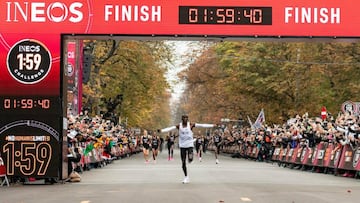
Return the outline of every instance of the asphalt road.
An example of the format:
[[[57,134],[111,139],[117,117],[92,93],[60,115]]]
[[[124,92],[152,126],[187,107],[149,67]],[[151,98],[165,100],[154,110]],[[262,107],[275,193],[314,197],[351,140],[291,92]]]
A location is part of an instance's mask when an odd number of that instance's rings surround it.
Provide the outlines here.
[[[201,163],[197,158],[188,167],[190,179],[190,184],[182,184],[183,175],[180,162],[179,151],[175,151],[175,160],[168,162],[165,150],[158,157],[157,163],[145,164],[141,153],[124,159],[118,160],[102,168],[86,171],[81,174],[82,178],[80,183],[58,183],[51,185],[24,185],[20,184],[0,188],[0,203],[106,203],[145,203],[217,203],[221,202],[228,203],[254,202],[261,203],[332,203],[351,203],[360,202],[360,179],[338,177],[333,175],[320,174],[279,167],[275,164],[239,159],[234,159],[228,156],[220,156],[220,164],[215,164],[215,159],[212,152],[206,153]]]

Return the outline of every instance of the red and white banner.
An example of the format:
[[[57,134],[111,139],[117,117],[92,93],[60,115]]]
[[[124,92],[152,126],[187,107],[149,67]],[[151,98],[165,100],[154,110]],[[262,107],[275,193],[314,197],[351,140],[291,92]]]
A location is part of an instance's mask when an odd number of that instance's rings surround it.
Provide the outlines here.
[[[235,0],[212,1],[204,0],[173,0],[169,1],[157,0],[109,0],[105,1],[85,0],[67,0],[55,1],[51,0],[33,1],[5,0],[0,2],[1,13],[0,14],[0,33],[52,33],[56,34],[65,33],[92,34],[125,34],[140,35],[144,34],[167,35],[229,35],[234,36],[238,35],[247,36],[296,36],[307,37],[324,36],[337,37],[341,36],[354,37],[359,37],[360,33],[356,27],[360,27],[360,16],[355,1],[327,0],[325,5],[323,1],[303,0],[279,0],[275,1],[263,0],[245,0],[241,1]]]
[[[60,87],[60,60],[61,34],[96,34],[134,36],[196,36],[209,37],[213,36],[246,37],[302,37],[306,38],[317,37],[360,37],[360,32],[355,28],[360,27],[360,17],[357,6],[352,1],[332,0],[327,0],[325,5],[322,1],[304,0],[280,0],[276,1],[260,0],[245,0],[240,2],[236,0],[212,1],[200,0],[196,1],[188,0],[174,0],[170,1],[156,0],[124,0],[120,1],[116,0],[99,1],[91,0],[64,0],[58,1],[48,0],[36,1],[0,0],[0,6],[1,10],[0,15],[0,91],[1,95],[37,95],[41,89],[41,94],[50,95],[58,95]],[[7,56],[15,44],[24,39],[35,39],[42,43],[49,51],[51,58],[51,70],[42,81],[34,85],[27,85],[19,83],[10,76],[7,69],[8,65]]]

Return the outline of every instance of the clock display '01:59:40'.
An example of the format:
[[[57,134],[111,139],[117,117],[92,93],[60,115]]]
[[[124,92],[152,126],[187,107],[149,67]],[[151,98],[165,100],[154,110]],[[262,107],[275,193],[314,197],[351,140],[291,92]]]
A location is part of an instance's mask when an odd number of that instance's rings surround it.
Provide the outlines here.
[[[16,108],[25,109],[50,109],[52,104],[50,99],[43,98],[41,99],[35,98],[37,99],[31,98],[4,98],[3,100],[2,98],[2,103],[1,105],[3,110],[10,109],[18,109]]]
[[[226,6],[179,6],[179,24],[191,24],[226,25],[224,24],[231,25],[272,25],[272,7],[256,7]]]

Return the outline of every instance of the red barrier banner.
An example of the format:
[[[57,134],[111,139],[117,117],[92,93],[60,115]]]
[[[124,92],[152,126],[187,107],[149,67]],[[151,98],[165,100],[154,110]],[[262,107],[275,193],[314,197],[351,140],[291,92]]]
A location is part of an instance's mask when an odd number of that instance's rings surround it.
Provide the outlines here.
[[[316,153],[315,151],[316,147],[316,146],[312,148],[311,147],[308,155],[308,157],[307,161],[305,165],[312,166],[313,165],[312,162],[313,158]]]
[[[354,147],[354,148],[349,145],[345,145],[343,148],[338,166],[339,169],[354,170],[358,163],[359,157],[359,147]],[[356,156],[358,157],[355,157]],[[358,160],[355,160],[356,159]]]
[[[302,158],[302,154],[305,148],[303,147],[299,147],[299,149],[297,151],[296,157],[294,163],[297,164],[302,164],[302,160],[301,162]]]
[[[304,165],[309,165],[309,160],[311,160],[313,150],[314,149],[307,147],[303,149],[301,156],[301,163]],[[310,162],[311,164],[311,161]]]
[[[279,157],[279,161],[284,162],[285,162],[286,158],[286,153],[287,155],[288,148],[281,148]]]
[[[337,168],[338,166],[339,161],[341,157],[342,148],[343,148],[342,146],[336,147],[337,146],[333,146],[333,148],[331,152],[330,162],[329,163],[328,167],[331,168]]]
[[[289,163],[290,162],[291,162],[293,154],[294,154],[294,148],[291,148],[287,150],[286,159],[285,157],[285,162]]]
[[[324,164],[325,147],[324,143],[320,143],[314,148],[314,152],[312,158],[312,165],[314,166],[318,166],[322,167]]]
[[[292,156],[290,162],[292,163],[296,163],[298,154],[298,151],[301,150],[300,146],[299,145],[295,148],[294,149],[294,150],[292,154]],[[301,152],[300,154],[299,158],[301,156]]]
[[[281,149],[282,148],[279,147],[275,148],[275,149],[272,156],[272,160],[274,161],[278,161],[278,159]]]
[[[323,166],[325,167],[329,167],[331,160],[332,154],[333,148],[334,150],[334,145],[331,143],[325,143],[324,146],[325,149],[325,153],[323,161]]]

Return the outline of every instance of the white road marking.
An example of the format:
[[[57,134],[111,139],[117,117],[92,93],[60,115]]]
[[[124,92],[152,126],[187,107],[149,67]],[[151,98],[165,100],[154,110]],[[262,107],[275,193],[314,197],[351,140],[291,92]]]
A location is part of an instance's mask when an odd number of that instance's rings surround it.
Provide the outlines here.
[[[242,200],[240,201],[247,202],[251,202],[252,200],[250,198],[244,197],[239,198]]]

